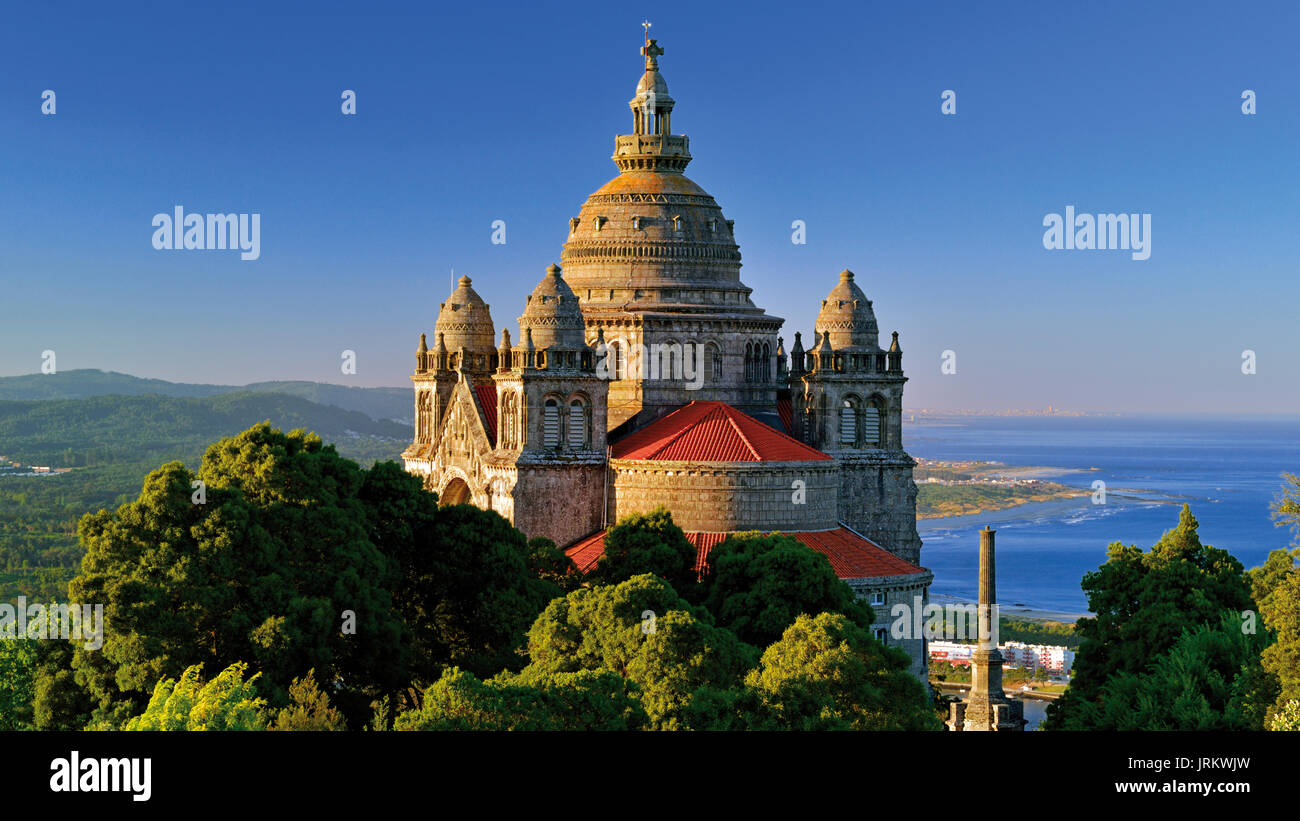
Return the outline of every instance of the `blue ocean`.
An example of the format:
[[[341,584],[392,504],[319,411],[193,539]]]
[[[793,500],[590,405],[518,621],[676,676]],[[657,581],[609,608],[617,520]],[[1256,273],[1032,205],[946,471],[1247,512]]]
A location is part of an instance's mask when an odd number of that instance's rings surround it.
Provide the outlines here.
[[[987,524],[997,531],[998,600],[1007,616],[1021,607],[1070,614],[1088,613],[1087,602],[1079,584],[1083,575],[1105,562],[1107,545],[1117,541],[1147,549],[1178,522],[1180,506],[1186,502],[1199,522],[1201,542],[1228,550],[1248,568],[1261,564],[1271,550],[1291,546],[1292,532],[1273,523],[1270,506],[1283,488],[1282,472],[1300,473],[1300,418],[1294,417],[963,417],[904,424],[905,447],[913,456],[941,460],[981,460],[1016,466],[1041,466],[1080,469],[1049,480],[1090,490],[1098,478],[1106,483],[1106,504],[1094,505],[1090,497],[1033,504],[994,513],[917,522],[923,545],[921,563],[933,571],[932,599],[976,599],[978,530]]]

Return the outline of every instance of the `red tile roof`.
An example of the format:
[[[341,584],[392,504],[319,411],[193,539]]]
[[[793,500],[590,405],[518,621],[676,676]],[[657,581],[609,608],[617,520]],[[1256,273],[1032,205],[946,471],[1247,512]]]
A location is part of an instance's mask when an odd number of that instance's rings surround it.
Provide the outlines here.
[[[497,430],[497,391],[495,385],[483,385],[474,387],[474,392],[483,411],[487,428],[486,432],[490,443],[495,446]]]
[[[833,530],[784,533],[806,546],[826,556],[837,575],[842,579],[897,576],[923,573],[924,569],[890,553],[871,541],[841,526]],[[582,573],[589,572],[603,554],[606,531],[601,531],[578,542],[564,550]],[[702,574],[706,567],[708,554],[731,534],[719,532],[685,532],[685,536],[697,549],[696,570]]]
[[[618,459],[737,462],[742,461],[797,461],[830,460],[830,456],[806,445],[722,402],[714,401],[694,401],[618,441],[612,447],[612,457]]]

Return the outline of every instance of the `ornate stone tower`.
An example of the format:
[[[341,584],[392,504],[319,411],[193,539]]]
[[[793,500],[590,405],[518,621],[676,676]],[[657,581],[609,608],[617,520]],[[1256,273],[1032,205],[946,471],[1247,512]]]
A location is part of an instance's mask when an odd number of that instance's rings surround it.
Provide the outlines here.
[[[463,372],[472,384],[486,384],[496,366],[496,352],[493,346],[494,330],[489,307],[472,287],[472,279],[461,276],[458,286],[441,306],[435,328],[436,341],[434,349],[428,349],[426,335],[421,333],[415,372],[411,377],[415,387],[415,440],[404,456],[431,444],[440,429],[454,388]]]
[[[511,348],[508,333],[503,331],[497,372],[492,378],[496,386],[496,466],[487,469],[494,509],[511,519],[515,526],[529,535],[546,535],[561,546],[599,529],[604,523],[607,383],[597,374],[596,351],[584,340],[585,326],[579,300],[562,276],[560,267],[552,265],[529,297],[519,323],[523,342]]]
[[[895,331],[888,351],[879,347],[879,332],[871,301],[855,283],[853,272],[846,270],[823,302],[815,325],[816,341],[811,351],[804,352],[801,339],[797,334],[789,375],[794,410],[793,421],[796,437],[836,458],[841,463],[840,520],[910,562],[918,563],[921,543],[915,524],[916,489],[911,473],[916,462],[903,450],[901,421],[903,388],[902,351]]]
[[[776,397],[776,334],[783,321],[755,306],[739,276],[741,259],[732,226],[712,197],[682,173],[691,159],[688,137],[670,132],[674,103],[656,61],[665,51],[652,39],[642,47],[646,67],[630,102],[634,133],[617,136],[613,159],[621,173],[590,196],[570,225],[562,257],[566,279],[582,302],[588,343],[594,344],[600,331],[609,345],[609,421],[611,428],[627,422],[637,428],[693,400],[719,400],[755,414],[772,415]]]
[[[998,609],[996,603],[996,578],[994,548],[994,531],[987,527],[980,533],[979,578],[979,645],[972,655],[972,680],[970,690],[964,701],[952,704],[948,726],[952,731],[1019,731],[1024,729],[1023,705],[1020,701],[1007,698],[1002,688],[1002,669],[1003,659],[998,648]]]

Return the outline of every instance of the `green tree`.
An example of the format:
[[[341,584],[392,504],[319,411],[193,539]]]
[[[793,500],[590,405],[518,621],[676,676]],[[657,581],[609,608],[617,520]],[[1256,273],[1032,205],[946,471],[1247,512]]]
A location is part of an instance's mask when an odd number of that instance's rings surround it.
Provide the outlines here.
[[[1264,565],[1249,572],[1253,596],[1258,604],[1263,623],[1275,636],[1275,641],[1261,654],[1264,670],[1276,677],[1279,687],[1278,699],[1270,712],[1281,716],[1300,699],[1300,568],[1296,565],[1300,557],[1300,546],[1290,551],[1273,550]],[[1291,526],[1298,539],[1292,544],[1300,543],[1300,475],[1284,474],[1286,485],[1272,507],[1277,526]],[[1284,724],[1290,719],[1280,718]]]
[[[1285,484],[1283,490],[1273,505],[1273,515],[1277,526],[1290,526],[1300,537],[1300,475],[1293,473],[1284,473],[1283,477]]]
[[[800,614],[816,615],[825,612],[841,612],[858,626],[869,628],[874,620],[871,608],[857,598],[852,589],[836,575],[827,558],[792,538],[782,534],[765,535],[750,532],[731,535],[711,551],[704,583],[707,594],[703,602],[719,625],[729,629],[746,642],[763,648],[779,639]]]
[[[319,689],[314,678],[314,671],[309,671],[306,675],[296,679],[292,682],[289,689],[290,704],[277,713],[274,725],[269,729],[280,731],[346,731],[346,721],[338,711],[330,706],[327,695]]]
[[[607,670],[634,682],[653,729],[675,729],[681,727],[681,715],[695,691],[703,687],[726,689],[739,685],[741,678],[757,659],[757,651],[737,639],[731,632],[714,626],[708,612],[691,606],[665,581],[649,574],[641,574],[621,583],[578,590],[551,602],[534,623],[528,634],[529,664],[520,674],[524,682],[537,675]]]
[[[8,731],[33,729],[36,671],[38,659],[38,640],[20,638],[16,639],[0,639],[0,731]]]
[[[48,641],[40,643],[34,686],[34,697],[32,707],[34,728],[66,731],[83,729],[89,722],[94,704],[88,693],[77,681],[72,668],[74,654],[73,641]]]
[[[1272,703],[1277,687],[1260,666],[1260,652],[1268,642],[1265,634],[1243,632],[1240,616],[1229,611],[1215,627],[1197,625],[1182,634],[1169,651],[1156,658],[1145,672],[1120,672],[1105,683],[1097,700],[1080,705],[1073,719],[1073,726],[1105,730],[1182,730],[1191,731],[1258,730],[1265,727],[1265,715]]]
[[[530,565],[531,551],[525,536],[497,513],[468,505],[438,507],[436,496],[424,490],[419,479],[392,463],[378,463],[367,473],[361,494],[369,512],[370,535],[396,566],[394,598],[410,636],[410,679],[421,685],[436,681],[447,666],[462,666],[483,677],[505,668],[516,668],[523,663],[518,653],[527,629],[548,601],[564,593],[541,564]],[[556,549],[548,568],[557,574],[568,558]]]
[[[697,550],[674,523],[670,512],[662,506],[649,513],[635,514],[624,517],[605,534],[603,555],[588,575],[590,581],[601,584],[616,584],[641,574],[653,574],[666,581],[682,596],[694,602],[698,588],[698,576],[696,568]]]
[[[78,534],[87,552],[69,590],[72,601],[103,603],[105,611],[104,647],[94,652],[75,645],[71,665],[78,683],[94,701],[94,724],[114,727],[143,708],[155,683],[199,663],[216,670],[247,660],[262,676],[268,698],[275,704],[287,703],[287,688],[295,672],[315,668],[328,680],[342,681],[341,706],[361,718],[373,697],[403,685],[402,623],[394,612],[387,587],[393,572],[389,562],[367,535],[367,510],[358,495],[365,473],[315,436],[298,430],[286,435],[264,423],[208,447],[197,476],[178,463],[170,463],[149,474],[136,501],[83,518]],[[69,697],[54,681],[37,693],[37,716],[57,725],[58,709],[41,698]],[[203,481],[206,498],[195,504],[193,482]],[[345,613],[355,619],[355,632],[343,633]]]
[[[185,670],[179,681],[167,677],[157,683],[144,713],[127,721],[123,729],[130,731],[211,731],[266,730],[265,708],[266,700],[257,696],[256,683],[260,673],[244,681],[247,664],[239,662],[229,666],[208,683],[202,682],[202,665],[195,665]]]
[[[1280,712],[1290,703],[1300,698],[1300,569],[1296,565],[1296,558],[1300,556],[1300,550],[1288,551],[1273,550],[1264,565],[1250,571],[1250,578],[1263,624],[1273,635],[1275,640],[1263,650],[1261,657],[1263,667],[1277,682],[1277,699],[1270,712]]]
[[[437,682],[425,691],[420,708],[398,714],[393,727],[398,730],[634,730],[644,726],[647,716],[634,695],[634,686],[620,676],[608,671],[583,670],[569,673],[535,673],[525,676],[509,674],[486,682],[459,668],[449,668]]]
[[[552,584],[565,593],[570,592],[581,586],[583,579],[575,564],[552,540],[542,537],[534,537],[527,542],[527,564],[530,574],[538,579]]]
[[[1300,731],[1300,700],[1293,700],[1286,703],[1272,718],[1269,729],[1273,731],[1289,731],[1293,732]]]
[[[757,728],[804,730],[940,730],[942,726],[923,685],[909,672],[910,659],[904,651],[881,644],[869,632],[839,613],[822,613],[816,616],[800,615],[779,640],[764,651],[759,666],[746,676],[745,687],[754,693],[759,707],[755,714]],[[748,702],[742,697],[735,697],[742,705]]]
[[[1196,520],[1185,504],[1177,527],[1165,533],[1149,552],[1116,542],[1109,546],[1107,561],[1096,571],[1085,574],[1082,584],[1095,617],[1078,620],[1076,628],[1082,639],[1074,666],[1074,679],[1063,697],[1049,706],[1045,729],[1087,729],[1092,712],[1080,706],[1098,701],[1107,682],[1122,673],[1140,675],[1155,658],[1167,652],[1185,631],[1196,626],[1217,626],[1225,610],[1239,614],[1254,607],[1242,564],[1224,550],[1201,544]]]

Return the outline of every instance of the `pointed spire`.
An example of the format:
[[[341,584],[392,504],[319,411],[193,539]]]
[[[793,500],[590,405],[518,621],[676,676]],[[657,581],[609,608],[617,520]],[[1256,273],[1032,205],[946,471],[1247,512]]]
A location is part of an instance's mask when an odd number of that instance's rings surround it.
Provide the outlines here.
[[[899,332],[895,331],[892,334],[892,341],[889,350],[890,353],[901,353],[901,348],[899,342]]]
[[[503,329],[500,345],[498,349],[498,371],[506,371],[510,370],[512,366],[511,347],[511,341],[508,329]]]
[[[805,373],[805,351],[803,346],[800,332],[795,332],[794,344],[791,350],[791,375],[796,377],[801,376]]]
[[[417,362],[416,369],[416,373],[423,373],[427,372],[428,366],[428,351],[425,334],[421,332],[419,346],[416,353]]]
[[[536,366],[536,349],[533,340],[531,327],[524,329],[524,360],[523,367],[530,370]]]
[[[447,370],[448,366],[448,352],[445,343],[444,333],[440,332],[437,335],[437,345],[435,349],[435,368],[438,370]]]

